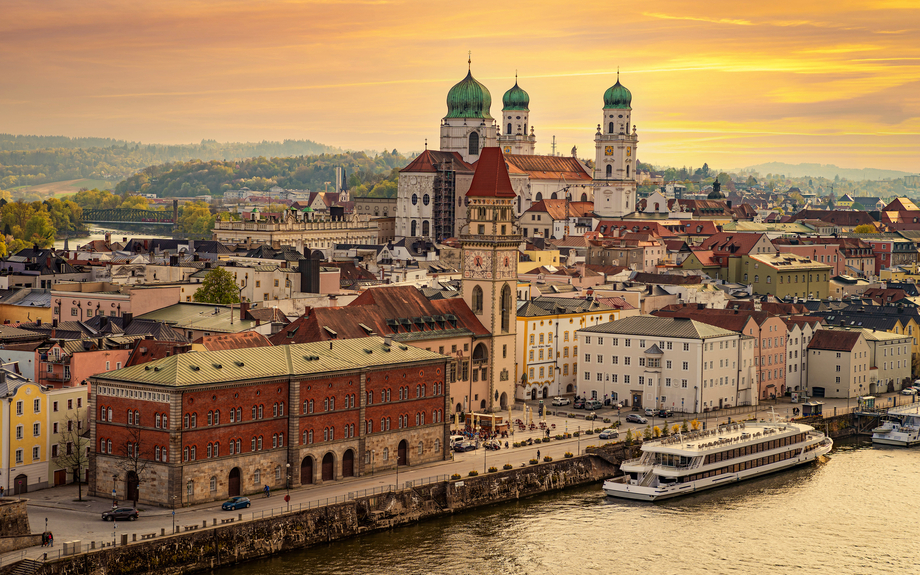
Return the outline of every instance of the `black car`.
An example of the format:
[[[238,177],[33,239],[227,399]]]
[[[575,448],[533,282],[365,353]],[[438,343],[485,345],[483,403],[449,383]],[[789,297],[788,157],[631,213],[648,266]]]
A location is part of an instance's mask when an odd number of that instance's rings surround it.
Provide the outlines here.
[[[580,400],[576,400],[573,406],[574,409],[584,409],[585,405],[585,400],[579,399]]]
[[[671,410],[667,409],[662,409],[658,411],[658,417],[661,418],[669,418],[673,416],[673,412]]]
[[[134,507],[119,507],[102,513],[102,521],[130,520],[133,521],[139,517],[138,512]]]

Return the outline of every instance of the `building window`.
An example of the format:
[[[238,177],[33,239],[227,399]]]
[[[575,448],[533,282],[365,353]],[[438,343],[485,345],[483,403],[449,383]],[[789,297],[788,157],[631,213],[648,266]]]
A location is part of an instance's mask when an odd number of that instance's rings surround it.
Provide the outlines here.
[[[472,294],[472,311],[476,314],[482,314],[483,310],[483,291],[480,286],[476,285],[473,289]]]

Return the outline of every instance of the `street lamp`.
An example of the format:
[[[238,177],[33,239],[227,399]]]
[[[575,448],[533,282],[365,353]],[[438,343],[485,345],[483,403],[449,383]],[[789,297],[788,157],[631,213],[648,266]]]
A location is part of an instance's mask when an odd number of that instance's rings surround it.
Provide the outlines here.
[[[372,475],[374,475],[375,471],[375,450],[371,450],[371,455],[372,471]]]
[[[114,510],[117,506],[117,499],[116,484],[118,476],[117,474],[113,474],[113,488],[112,492],[113,502],[113,508]]]
[[[172,520],[173,526],[172,531],[175,535],[176,532],[175,521],[175,514],[176,516],[175,507],[175,503],[176,497],[174,494],[172,497],[173,506],[172,515]]]
[[[578,436],[577,443],[577,453],[580,457],[580,426],[578,426],[577,431],[577,438]]]

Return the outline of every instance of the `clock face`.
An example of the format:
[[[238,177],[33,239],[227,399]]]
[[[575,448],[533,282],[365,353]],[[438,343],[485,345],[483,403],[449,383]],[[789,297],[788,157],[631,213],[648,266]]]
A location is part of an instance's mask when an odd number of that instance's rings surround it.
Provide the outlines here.
[[[605,155],[610,156],[612,156],[614,152],[614,147],[612,146],[605,146]]]
[[[491,278],[492,274],[492,256],[490,252],[485,250],[469,250],[465,252],[464,269],[464,277],[469,278]]]
[[[515,268],[516,262],[516,258],[514,254],[499,254],[497,265],[497,279],[512,279],[516,277],[516,272]]]

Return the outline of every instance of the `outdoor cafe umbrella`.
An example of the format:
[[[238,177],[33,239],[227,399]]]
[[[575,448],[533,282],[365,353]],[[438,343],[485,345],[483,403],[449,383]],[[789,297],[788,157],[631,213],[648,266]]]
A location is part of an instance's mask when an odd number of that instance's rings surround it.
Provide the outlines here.
[[[455,412],[454,423],[455,429],[458,430],[459,430],[459,412]]]
[[[528,413],[528,425],[533,425],[533,411],[532,407],[530,407]]]

